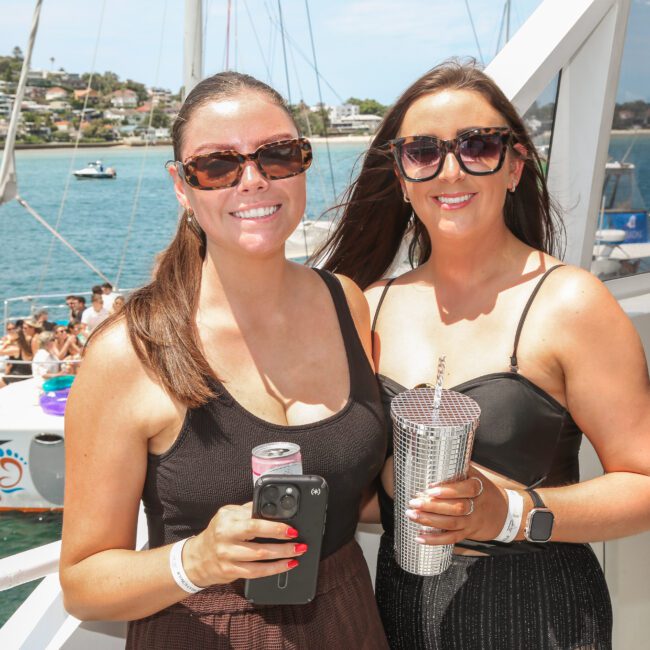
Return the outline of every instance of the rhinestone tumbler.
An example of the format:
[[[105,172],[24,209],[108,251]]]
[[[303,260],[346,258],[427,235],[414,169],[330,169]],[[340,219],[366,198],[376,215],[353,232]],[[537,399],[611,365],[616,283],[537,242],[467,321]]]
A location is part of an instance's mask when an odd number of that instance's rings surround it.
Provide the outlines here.
[[[395,553],[396,561],[405,571],[423,576],[438,575],[447,569],[451,562],[453,545],[422,545],[414,539],[423,532],[435,532],[438,530],[417,524],[406,517],[405,512],[411,499],[422,494],[430,485],[463,479],[467,473],[475,431],[479,421],[480,409],[477,403],[468,396],[449,390],[442,390],[438,408],[434,408],[436,390],[432,388],[418,388],[402,392],[393,399],[391,406],[394,434],[394,485]]]

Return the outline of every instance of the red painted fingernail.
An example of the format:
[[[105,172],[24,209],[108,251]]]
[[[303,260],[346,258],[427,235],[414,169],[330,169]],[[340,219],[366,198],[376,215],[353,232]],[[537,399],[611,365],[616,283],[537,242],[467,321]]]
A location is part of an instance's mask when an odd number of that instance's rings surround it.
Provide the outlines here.
[[[290,569],[294,568],[299,565],[299,562],[297,560],[293,559],[287,563],[288,568]]]
[[[308,550],[308,545],[304,543],[299,543],[294,545],[294,552],[297,553],[303,553]]]
[[[288,537],[294,538],[298,537],[299,534],[297,530],[292,527],[288,527],[286,533]]]

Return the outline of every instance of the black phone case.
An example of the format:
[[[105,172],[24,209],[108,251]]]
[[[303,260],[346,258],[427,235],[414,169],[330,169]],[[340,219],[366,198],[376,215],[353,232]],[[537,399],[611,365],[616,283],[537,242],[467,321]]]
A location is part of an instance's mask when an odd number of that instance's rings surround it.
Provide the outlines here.
[[[261,492],[267,485],[292,486],[298,489],[300,494],[298,512],[290,518],[272,520],[283,522],[299,531],[299,536],[294,540],[289,540],[288,544],[304,543],[308,544],[308,550],[302,555],[297,557],[300,565],[284,573],[245,581],[245,597],[254,604],[267,604],[288,605],[309,603],[315,595],[322,542],[325,526],[328,496],[328,486],[324,478],[314,475],[265,475],[256,481],[253,502],[253,518],[266,518],[261,513]],[[277,539],[271,540],[256,540],[278,543]]]

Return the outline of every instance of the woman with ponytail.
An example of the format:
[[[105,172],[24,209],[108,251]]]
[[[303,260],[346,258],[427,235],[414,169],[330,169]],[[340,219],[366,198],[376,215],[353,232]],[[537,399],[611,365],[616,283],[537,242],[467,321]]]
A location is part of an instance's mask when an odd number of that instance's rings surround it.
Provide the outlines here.
[[[248,76],[228,71],[203,80],[187,97],[173,126],[174,159],[168,166],[182,214],[174,240],[157,260],[151,283],[130,295],[122,310],[93,331],[66,409],[66,496],[60,576],[67,609],[81,619],[128,619],[128,648],[247,648],[386,647],[368,572],[354,535],[364,491],[381,469],[386,445],[383,415],[369,355],[369,312],[362,294],[350,280],[286,261],[283,245],[304,214],[305,174],[312,158],[309,142],[301,137],[284,101],[272,88]],[[294,540],[299,533],[287,525],[251,517],[251,449],[280,439],[300,444],[304,473],[322,475],[330,485],[329,518],[324,535],[316,597],[308,605],[255,607],[243,597],[243,580],[290,572],[309,549]],[[149,550],[133,550],[140,499],[147,515]]]

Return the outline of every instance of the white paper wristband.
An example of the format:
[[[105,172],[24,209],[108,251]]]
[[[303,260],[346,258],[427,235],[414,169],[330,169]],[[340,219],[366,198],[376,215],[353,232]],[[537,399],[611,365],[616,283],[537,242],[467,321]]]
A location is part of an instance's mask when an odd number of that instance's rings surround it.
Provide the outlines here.
[[[192,594],[202,591],[203,588],[196,586],[188,577],[183,567],[182,560],[182,553],[184,545],[191,538],[186,538],[177,542],[172,546],[169,558],[170,567],[173,578],[177,585],[185,591]]]
[[[494,538],[494,541],[509,543],[514,541],[519,531],[523,515],[524,499],[517,491],[506,489],[505,491],[508,497],[508,512],[502,529],[498,536]]]

